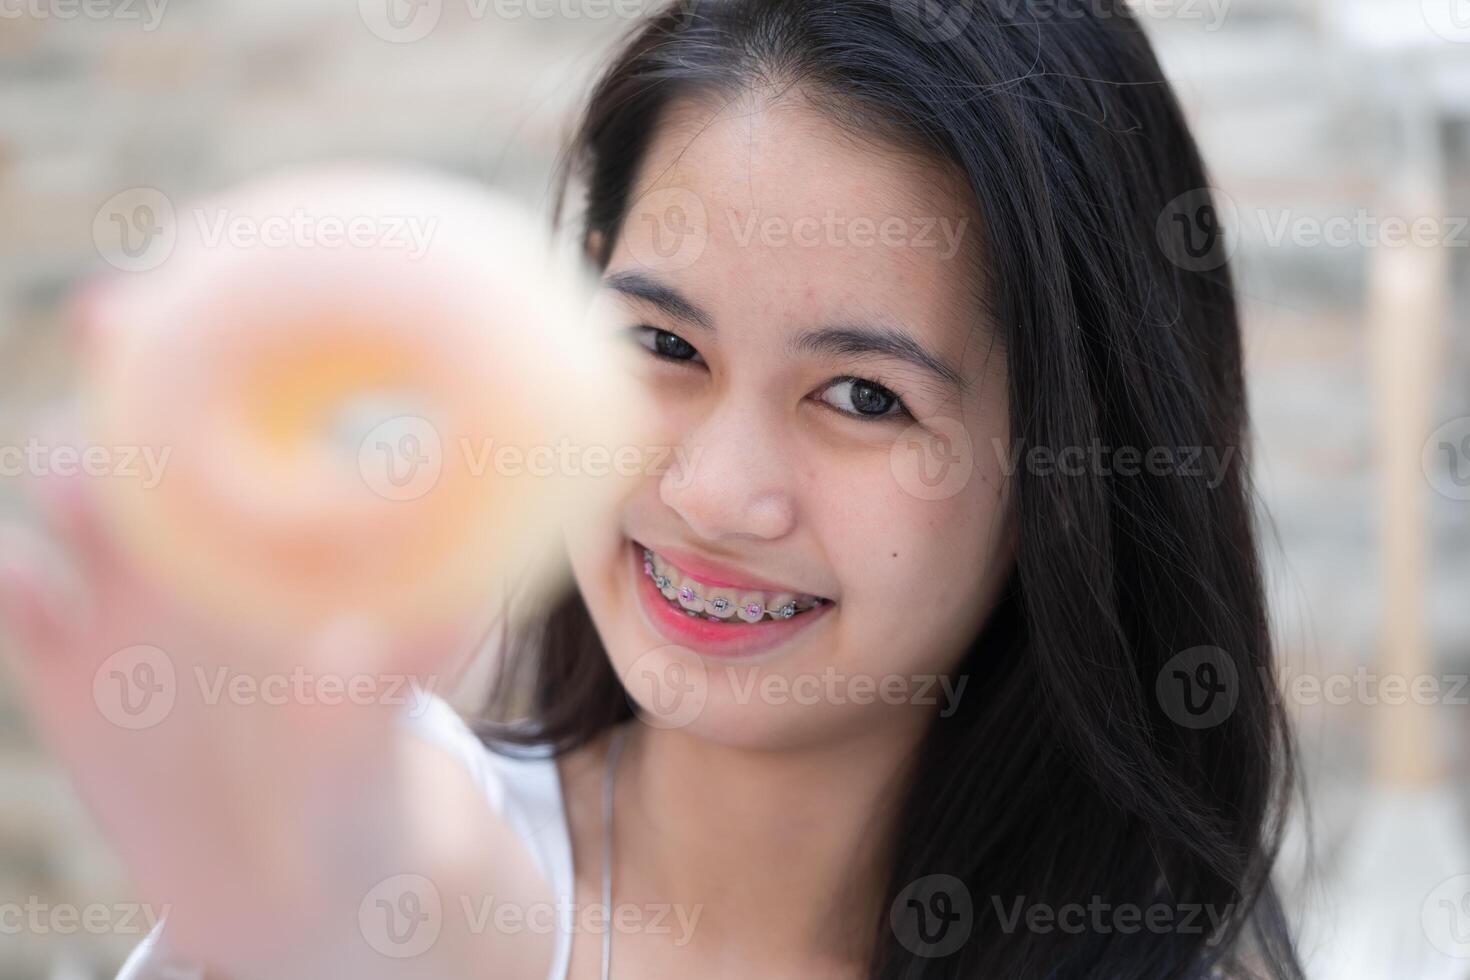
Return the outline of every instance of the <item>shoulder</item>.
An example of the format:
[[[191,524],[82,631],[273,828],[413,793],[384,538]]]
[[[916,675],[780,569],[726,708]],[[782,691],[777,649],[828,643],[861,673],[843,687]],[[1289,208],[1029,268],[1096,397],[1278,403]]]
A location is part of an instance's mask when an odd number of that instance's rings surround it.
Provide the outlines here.
[[[411,703],[399,719],[408,732],[440,748],[468,771],[495,812],[501,815],[523,840],[558,895],[569,893],[572,880],[572,859],[567,812],[558,762],[546,745],[517,748],[514,753],[493,751],[476,735],[461,715],[447,702],[436,695],[424,694]]]
[[[406,731],[438,747],[468,771],[496,812],[514,816],[554,817],[562,810],[556,761],[544,747],[532,747],[513,755],[493,751],[476,735],[461,715],[445,699],[433,694],[421,693],[400,714],[399,723]]]

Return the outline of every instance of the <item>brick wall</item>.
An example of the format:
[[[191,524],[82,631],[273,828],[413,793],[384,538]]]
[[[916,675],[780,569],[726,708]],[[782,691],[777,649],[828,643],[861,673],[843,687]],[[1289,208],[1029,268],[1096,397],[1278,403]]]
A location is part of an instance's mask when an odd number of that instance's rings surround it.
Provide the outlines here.
[[[582,11],[582,17],[508,16],[520,6],[455,0],[419,5],[440,18],[421,40],[404,41],[423,21],[398,31],[361,14],[372,2],[177,0],[163,4],[0,0],[0,10],[28,12],[0,20],[0,432],[12,439],[23,407],[49,395],[64,378],[55,303],[68,285],[99,263],[91,228],[102,202],[131,185],[151,185],[176,200],[274,166],[347,155],[428,162],[483,179],[542,204],[552,159],[584,84],[623,22],[579,1],[540,6]],[[1238,258],[1247,321],[1260,483],[1279,540],[1269,546],[1283,660],[1302,669],[1347,670],[1371,662],[1380,640],[1376,501],[1363,282],[1373,247],[1272,244],[1267,234],[1277,218],[1325,218],[1375,206],[1397,144],[1387,83],[1416,59],[1371,53],[1344,36],[1342,6],[1237,0],[1219,22],[1161,14],[1151,26],[1219,183],[1246,215]],[[51,905],[126,902],[129,888],[64,780],[34,743],[5,674],[0,677],[0,902],[36,899]],[[1425,603],[1438,664],[1445,672],[1470,668],[1470,511],[1465,503],[1435,493],[1431,504],[1434,550]],[[137,937],[40,934],[0,932],[0,980],[108,977]],[[1327,801],[1352,799],[1361,789],[1368,712],[1362,706],[1302,710],[1311,778]],[[1438,422],[1469,413],[1470,331],[1465,331],[1467,249],[1453,253],[1456,314],[1447,325],[1435,409]],[[1465,126],[1446,126],[1448,214],[1470,213]],[[1464,743],[1463,710],[1442,717],[1445,751]],[[10,508],[13,488],[0,478],[0,509]]]

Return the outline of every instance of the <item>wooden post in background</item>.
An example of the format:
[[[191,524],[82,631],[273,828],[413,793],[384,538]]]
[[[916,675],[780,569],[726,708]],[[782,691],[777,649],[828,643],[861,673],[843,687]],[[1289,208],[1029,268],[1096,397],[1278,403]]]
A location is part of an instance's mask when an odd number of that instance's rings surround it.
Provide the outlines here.
[[[1379,638],[1378,683],[1391,674],[1413,679],[1433,674],[1432,649],[1424,616],[1428,559],[1426,506],[1432,492],[1425,479],[1421,462],[1425,437],[1434,429],[1432,418],[1441,336],[1449,290],[1447,254],[1440,243],[1418,245],[1412,237],[1404,244],[1387,244],[1381,240],[1368,246],[1366,316],[1374,391],[1379,487],[1380,568],[1383,586],[1382,630]],[[1412,229],[1415,218],[1443,216],[1443,188],[1439,123],[1432,104],[1406,96],[1399,120],[1404,128],[1401,159],[1393,176],[1384,182],[1373,227],[1380,233],[1388,219],[1403,219]],[[1444,775],[1435,759],[1434,708],[1409,698],[1403,703],[1369,705],[1374,724],[1372,781],[1382,787],[1419,788],[1430,786]]]

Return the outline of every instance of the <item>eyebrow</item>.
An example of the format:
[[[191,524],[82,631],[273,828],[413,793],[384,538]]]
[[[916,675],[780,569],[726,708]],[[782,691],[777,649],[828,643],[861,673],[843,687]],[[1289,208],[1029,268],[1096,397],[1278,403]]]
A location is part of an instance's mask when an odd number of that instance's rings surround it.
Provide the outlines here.
[[[963,376],[904,330],[890,326],[862,324],[841,324],[804,332],[789,340],[787,349],[794,354],[823,354],[837,356],[877,355],[907,362],[934,376],[946,387],[962,393],[968,386]],[[644,273],[630,270],[612,274],[604,278],[604,285],[621,294],[646,301],[676,319],[714,332],[713,317],[674,288]]]
[[[829,327],[802,333],[792,340],[789,346],[794,353],[826,354],[840,356],[877,355],[905,361],[933,375],[947,387],[961,393],[968,387],[962,375],[928,350],[905,331],[893,327],[855,324]]]
[[[673,288],[645,274],[634,271],[624,271],[607,276],[603,281],[606,286],[624,295],[647,301],[667,314],[685,322],[713,331],[714,327],[712,317]]]

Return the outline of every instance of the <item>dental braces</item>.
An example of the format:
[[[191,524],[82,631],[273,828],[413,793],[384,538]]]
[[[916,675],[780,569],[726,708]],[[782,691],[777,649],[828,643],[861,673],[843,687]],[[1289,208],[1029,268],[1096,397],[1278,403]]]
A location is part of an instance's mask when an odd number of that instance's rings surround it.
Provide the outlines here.
[[[753,617],[752,622],[758,621],[768,615],[774,619],[789,619],[800,611],[806,611],[821,604],[819,599],[813,606],[799,608],[793,600],[776,609],[766,609],[760,602],[747,603],[743,608],[747,616]],[[702,607],[721,612],[733,609],[735,604],[724,597],[718,596],[711,600],[706,600],[687,586],[681,586],[676,593],[678,599],[688,603],[698,598]],[[653,553],[646,547],[643,551],[643,570],[652,580],[661,593],[673,584],[669,577],[657,573],[653,565]],[[725,621],[732,617],[720,617],[685,608],[685,612],[692,617],[700,617]]]

